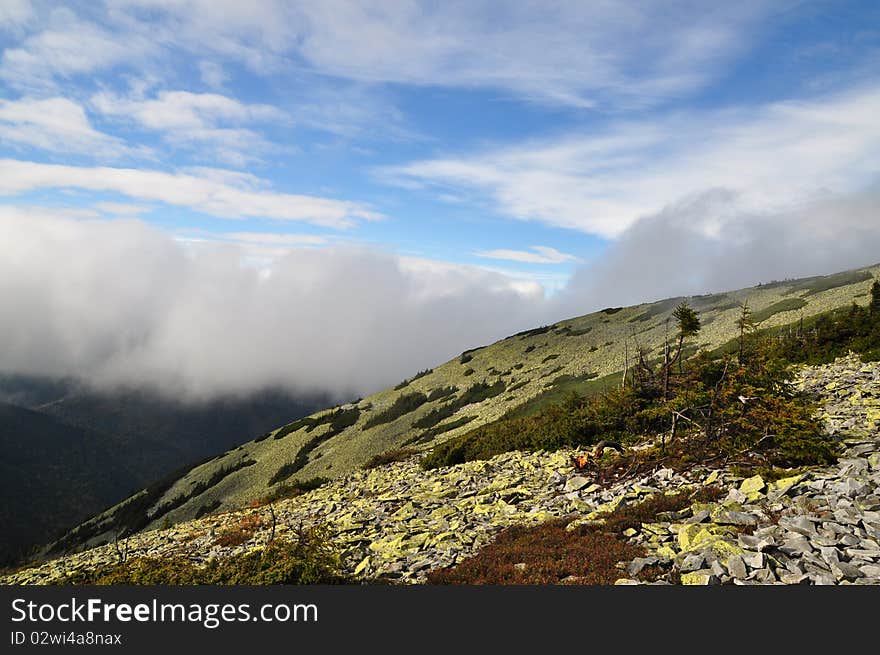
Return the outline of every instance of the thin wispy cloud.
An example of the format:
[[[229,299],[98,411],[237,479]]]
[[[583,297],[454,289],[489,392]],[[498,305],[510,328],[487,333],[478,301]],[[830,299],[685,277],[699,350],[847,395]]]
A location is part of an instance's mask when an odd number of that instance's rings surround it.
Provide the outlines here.
[[[360,221],[379,220],[382,215],[357,203],[312,196],[281,193],[253,186],[249,181],[254,177],[220,171],[209,174],[168,173],[152,170],[116,168],[95,168],[44,164],[5,159],[0,161],[0,195],[13,195],[41,189],[76,189],[113,192],[132,198],[192,208],[215,217],[230,219],[253,217],[309,222],[318,225],[337,228],[351,227]]]
[[[500,249],[474,252],[475,256],[483,258],[512,261],[525,263],[540,264],[557,264],[575,261],[578,259],[573,255],[561,252],[552,247],[544,246],[532,246],[530,250],[522,250]]]
[[[530,142],[474,154],[419,161],[379,170],[382,179],[410,186],[435,188],[439,194],[451,188],[490,199],[499,214],[614,238],[641,219],[657,213],[666,206],[713,189],[724,189],[737,193],[736,211],[778,209],[814,199],[823,193],[852,191],[880,175],[880,123],[872,118],[880,112],[880,86],[871,86],[836,95],[808,100],[771,103],[758,108],[732,109],[694,114],[678,113],[648,121],[612,125],[604,134],[588,135],[574,133],[549,141]],[[712,230],[712,216],[701,220],[706,230]]]

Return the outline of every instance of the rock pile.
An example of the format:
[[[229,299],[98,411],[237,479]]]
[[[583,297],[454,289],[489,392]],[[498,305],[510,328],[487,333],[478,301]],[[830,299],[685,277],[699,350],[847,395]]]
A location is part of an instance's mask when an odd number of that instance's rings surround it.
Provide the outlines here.
[[[681,474],[667,469],[602,489],[586,474],[573,471],[570,450],[547,453],[507,453],[494,458],[426,472],[418,466],[418,457],[367,471],[357,471],[306,494],[274,504],[276,538],[284,538],[300,526],[323,524],[343,550],[348,572],[367,578],[389,578],[409,583],[423,582],[429,571],[461,561],[488,543],[500,529],[515,524],[531,524],[566,515],[588,523],[622,503],[637,503],[652,494],[676,492],[706,484],[724,484],[728,495],[718,503],[697,504],[628,533],[630,540],[646,547],[650,555],[625,564],[620,583],[631,583],[645,565],[659,564],[667,568],[666,582],[679,577],[688,584],[735,583],[878,583],[880,574],[880,365],[863,366],[856,360],[849,359],[803,371],[799,384],[826,399],[825,417],[829,430],[845,439],[846,451],[838,464],[772,482],[756,477],[741,479],[722,469]],[[216,515],[164,529],[134,535],[123,545],[109,544],[15,573],[0,581],[6,584],[48,584],[69,574],[117,562],[122,549],[128,557],[183,555],[198,563],[262,547],[272,534],[269,508],[261,507]],[[215,545],[217,536],[254,514],[252,537],[236,547]]]
[[[841,437],[845,448],[837,464],[768,483],[757,475],[743,480],[721,471],[714,472],[704,482],[722,481],[729,489],[726,499],[716,504],[694,505],[661,522],[643,525],[641,531],[630,539],[647,547],[651,555],[628,563],[627,573],[634,577],[646,565],[659,564],[670,568],[669,580],[678,573],[683,584],[769,584],[880,584],[880,393],[880,364],[862,365],[857,358],[845,358],[826,366],[804,369],[798,382],[801,389],[819,395],[823,401],[823,417],[828,431]],[[619,579],[620,584],[635,584],[633,577]]]

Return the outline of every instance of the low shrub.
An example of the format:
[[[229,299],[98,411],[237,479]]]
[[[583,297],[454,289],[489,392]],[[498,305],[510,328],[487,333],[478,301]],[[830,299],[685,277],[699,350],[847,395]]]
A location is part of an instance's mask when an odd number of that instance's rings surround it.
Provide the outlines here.
[[[234,547],[242,544],[251,539],[257,530],[263,527],[263,520],[258,516],[250,514],[241,518],[237,524],[222,531],[213,541],[212,545],[224,547]]]
[[[224,558],[211,559],[205,566],[198,566],[183,556],[170,556],[159,558],[139,558],[89,571],[79,572],[58,581],[63,585],[254,585],[342,584],[354,581],[341,572],[341,556],[329,538],[326,530],[317,528],[302,531],[291,541],[277,539],[264,548]]]
[[[644,547],[627,543],[621,532],[631,527],[638,528],[644,523],[655,522],[661,512],[678,511],[695,502],[708,502],[722,496],[718,487],[707,487],[694,493],[684,492],[669,496],[657,494],[636,505],[621,505],[612,512],[603,516],[604,524],[579,526],[572,530],[566,530],[572,519],[558,519],[532,526],[516,525],[501,531],[496,539],[477,553],[453,566],[429,572],[427,580],[431,585],[510,585],[538,585],[555,584],[610,585],[626,574],[617,565],[645,555]],[[658,567],[643,570],[639,577],[650,580],[666,571]]]
[[[265,505],[277,501],[298,496],[318,488],[331,481],[330,478],[318,476],[304,480],[296,480],[279,485],[273,489],[267,495],[262,497],[253,503],[254,507]]]
[[[402,395],[396,398],[392,405],[385,410],[370,417],[364,424],[364,429],[368,429],[379,425],[386,424],[417,409],[422,405],[428,401],[427,396],[421,392],[415,392]]]
[[[417,449],[403,447],[389,450],[374,456],[367,461],[362,467],[367,470],[391,463],[405,460],[418,453]]]

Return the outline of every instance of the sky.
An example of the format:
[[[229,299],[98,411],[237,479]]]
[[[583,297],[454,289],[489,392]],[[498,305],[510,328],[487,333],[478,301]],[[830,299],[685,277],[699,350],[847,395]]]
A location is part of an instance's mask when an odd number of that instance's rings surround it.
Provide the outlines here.
[[[0,372],[74,377],[99,386],[148,386],[193,399],[276,386],[362,395],[514,331],[612,306],[741,287],[775,279],[833,272],[880,262],[880,119],[880,6],[876,2],[756,0],[732,3],[674,1],[514,2],[132,0],[69,2],[1,0],[0,16]]]

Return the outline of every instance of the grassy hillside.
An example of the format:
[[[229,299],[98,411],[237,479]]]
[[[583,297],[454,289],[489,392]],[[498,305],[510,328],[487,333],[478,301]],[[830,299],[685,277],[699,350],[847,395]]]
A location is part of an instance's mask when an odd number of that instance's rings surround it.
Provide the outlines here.
[[[85,523],[54,547],[54,553],[105,542],[116,533],[183,521],[213,511],[236,508],[270,494],[281,485],[321,477],[334,477],[354,470],[380,454],[401,447],[425,449],[506,415],[532,413],[570,391],[588,392],[619,383],[627,349],[631,354],[637,346],[647,347],[651,356],[660,356],[667,322],[681,297],[624,308],[612,308],[519,333],[488,346],[471,349],[452,360],[362,400],[316,414],[273,431],[149,489]],[[695,348],[714,349],[730,341],[737,333],[736,322],[741,302],[747,302],[765,330],[865,300],[873,279],[880,276],[880,266],[823,277],[773,282],[749,289],[687,298],[704,325]]]
[[[180,403],[149,392],[133,391],[105,393],[84,389],[74,381],[10,375],[0,377],[0,437],[2,501],[0,519],[7,528],[0,539],[0,562],[14,559],[109,506],[123,500],[138,489],[178,470],[182,463],[204,460],[286,421],[303,416],[331,403],[323,396],[295,398],[280,392],[265,392],[241,398],[221,399],[199,404]]]

